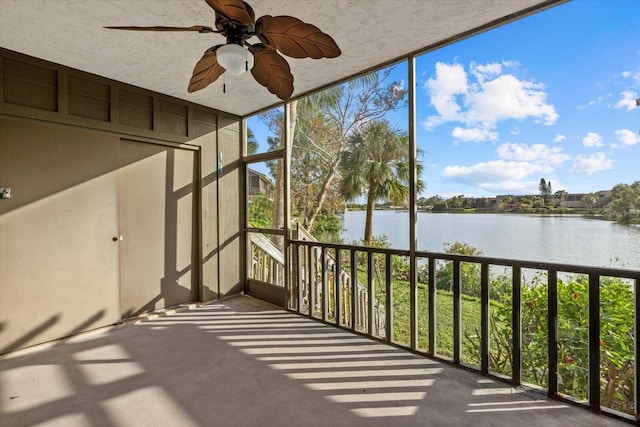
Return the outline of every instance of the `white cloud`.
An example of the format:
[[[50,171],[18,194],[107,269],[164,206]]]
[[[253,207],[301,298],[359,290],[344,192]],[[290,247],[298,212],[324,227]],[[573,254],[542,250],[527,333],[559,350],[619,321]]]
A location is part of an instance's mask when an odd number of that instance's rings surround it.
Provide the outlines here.
[[[604,97],[602,96],[598,96],[596,99],[588,101],[585,105],[581,105],[577,107],[580,109],[582,109],[601,103],[604,99]]]
[[[592,132],[588,132],[586,137],[583,140],[583,145],[586,147],[600,147],[604,145],[602,138],[599,134]]]
[[[468,166],[459,166],[455,165],[445,167],[442,173],[442,177],[447,181],[478,187],[488,192],[495,193],[536,193],[539,182],[538,177],[534,180],[524,180],[529,175],[549,172],[548,167],[544,165],[525,162],[506,161],[502,160],[483,162]]]
[[[547,167],[543,165],[526,162],[521,162],[498,160],[478,163],[470,166],[457,166],[459,165],[448,166],[443,169],[442,175],[445,179],[456,182],[475,185],[486,188],[490,185],[501,185],[507,182],[518,181],[533,173],[546,171]]]
[[[499,120],[513,119],[522,120],[528,117],[534,117],[542,120],[546,125],[554,124],[558,116],[553,106],[545,103],[547,94],[542,91],[544,85],[519,80],[513,75],[505,74],[483,84],[479,90],[469,93],[465,98],[465,103],[469,106],[466,116],[467,120],[473,122],[480,122],[493,127]]]
[[[570,160],[570,156],[564,152],[564,147],[550,147],[544,144],[536,144],[530,145],[518,143],[503,143],[495,150],[500,159],[485,162],[481,162],[468,166],[451,165],[444,168],[441,174],[444,180],[470,186],[478,187],[490,193],[505,193],[534,194],[538,192],[539,176],[547,176],[554,173],[554,166]],[[536,179],[531,179],[534,174]]]
[[[493,63],[483,64],[479,64],[472,61],[469,66],[470,71],[479,83],[483,83],[487,79],[501,74],[504,66],[512,66],[517,63],[511,62]]]
[[[521,162],[529,162],[540,163],[548,165],[555,165],[563,163],[570,159],[570,156],[563,152],[563,148],[559,147],[549,147],[544,144],[537,144],[529,145],[517,143],[506,143],[499,146],[496,151],[499,157],[503,159]]]
[[[493,141],[498,139],[498,133],[490,131],[490,129],[484,128],[466,128],[456,127],[452,132],[452,136],[457,139],[463,141]]]
[[[520,65],[517,61],[505,60],[505,61],[482,64],[477,63],[473,61],[469,64],[469,68],[472,73],[476,76],[480,76],[486,78],[496,75],[501,74],[504,68],[514,68]]]
[[[425,128],[430,129],[447,122],[463,122],[471,129],[483,128],[493,132],[499,121],[511,119],[522,120],[532,117],[543,124],[550,125],[557,121],[558,115],[553,105],[547,103],[543,84],[521,80],[511,74],[503,74],[504,68],[514,66],[515,63],[505,61],[501,63],[480,64],[470,63],[468,75],[463,66],[459,64],[447,64],[439,61],[436,65],[436,75],[428,80],[424,87],[437,114],[428,117],[424,124]]]
[[[460,127],[455,130],[456,134],[461,135],[458,139],[466,141],[484,141],[497,139],[498,135],[495,131],[498,122],[511,119],[520,120],[534,118],[536,122],[548,125],[554,124],[559,117],[553,105],[546,102],[547,95],[543,84],[530,81],[520,80],[512,74],[503,74],[505,68],[519,65],[514,62],[504,61],[500,63],[479,64],[472,62],[469,66],[469,74],[461,64],[436,63],[436,74],[425,83],[424,87],[430,100],[430,105],[434,107],[437,114],[430,116],[423,122],[423,126],[429,130],[444,123],[453,122],[465,123],[467,129]],[[477,135],[477,139],[473,139],[473,135]]]
[[[605,153],[600,152],[590,155],[580,155],[576,156],[576,161],[569,171],[571,173],[579,173],[591,175],[596,172],[611,169],[613,166],[614,161],[606,157]]]
[[[444,122],[460,120],[461,106],[456,102],[456,97],[467,93],[468,88],[467,75],[463,67],[458,64],[449,65],[444,63],[438,62],[436,65],[436,77],[428,79],[425,84],[425,88],[430,95],[430,103],[436,110],[439,116],[432,116],[428,118],[425,127],[430,129]]]
[[[556,143],[560,143],[566,140],[568,138],[564,135],[562,134],[558,134],[554,137],[553,142]]]
[[[631,146],[640,143],[640,134],[631,131],[627,129],[622,129],[614,131],[617,137],[618,141],[624,145]]]
[[[634,71],[636,72],[628,71],[624,71],[621,75],[625,78],[631,79],[634,83],[635,85],[640,86],[640,71]]]
[[[620,93],[621,99],[616,103],[614,107],[619,109],[624,107],[628,111],[635,109],[637,105],[636,100],[638,97],[638,93],[631,91],[625,91]]]
[[[482,187],[487,191],[497,194],[537,194],[539,191],[539,181],[508,181],[497,183],[488,183]]]

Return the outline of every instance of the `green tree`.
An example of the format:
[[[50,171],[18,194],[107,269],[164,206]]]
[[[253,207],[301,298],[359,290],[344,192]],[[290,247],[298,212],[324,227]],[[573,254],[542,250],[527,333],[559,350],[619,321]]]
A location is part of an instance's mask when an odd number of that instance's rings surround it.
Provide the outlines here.
[[[594,208],[597,202],[597,198],[594,193],[590,193],[582,196],[580,200],[582,205],[590,211]]]
[[[534,196],[523,196],[518,199],[518,207],[522,209],[529,209],[533,207],[534,205]]]
[[[462,263],[460,270],[461,290],[463,294],[478,296],[480,295],[480,265],[476,263]],[[436,272],[436,288],[452,292],[453,280],[453,262],[447,262],[440,267]],[[444,244],[444,253],[454,254],[476,256],[482,256],[484,252],[472,246],[462,242],[458,242],[450,243],[448,242]]]
[[[636,210],[640,210],[640,181],[634,181],[636,182],[632,183],[630,187],[632,191],[633,195],[633,202],[632,202]]]
[[[366,216],[363,242],[371,244],[373,237],[373,212],[376,201],[388,201],[397,206],[406,204],[409,196],[409,143],[407,133],[391,126],[387,120],[377,120],[366,124],[352,135],[347,141],[346,150],[342,153],[340,167],[342,178],[339,188],[340,194],[347,200],[352,200],[366,194]],[[417,191],[421,191],[425,184],[418,178]],[[419,177],[422,170],[422,166],[418,161],[417,168]]]
[[[452,208],[463,208],[466,199],[464,195],[458,195],[448,199],[448,206]]]
[[[343,206],[337,189],[340,176],[339,166],[342,152],[346,149],[348,137],[365,123],[382,118],[387,113],[403,106],[406,101],[406,91],[399,82],[388,82],[392,68],[372,73],[290,103],[289,108],[290,127],[289,132],[293,137],[293,144],[291,148],[291,200],[303,217],[302,221],[305,226],[313,231],[314,223],[319,214],[330,215]],[[284,118],[281,110],[273,110],[261,117],[275,135],[281,135],[284,124]],[[276,174],[276,190],[279,181]]]
[[[335,173],[332,173],[332,157],[335,151],[340,151],[341,138],[326,111],[340,101],[340,87],[335,87],[297,101],[297,106],[295,120],[292,116],[292,132],[293,138],[291,169],[291,202],[300,214],[302,224],[316,235],[325,227],[316,224],[316,219],[333,217],[337,219],[335,212],[343,210],[343,203],[337,193],[335,181]]]
[[[548,196],[552,194],[552,190],[551,181],[547,182],[544,178],[541,178],[539,185],[539,191],[541,196]]]
[[[543,208],[545,205],[545,201],[544,197],[540,196],[534,196],[532,197],[533,203],[533,207],[536,208]]]
[[[547,204],[548,198],[552,193],[552,189],[551,182],[548,182],[543,178],[540,179],[539,188],[540,196],[541,196],[545,206]]]
[[[273,205],[273,201],[269,199],[267,195],[263,193],[258,193],[260,194],[253,195],[249,201],[248,210],[249,226],[257,228],[268,228],[272,226]]]
[[[559,190],[554,193],[554,199],[555,197],[557,207],[559,207],[561,206],[563,201],[567,199],[568,193],[564,190]]]
[[[612,208],[617,215],[627,218],[631,215],[632,210],[636,209],[640,209],[640,181],[637,181],[630,185],[621,183],[612,188]]]

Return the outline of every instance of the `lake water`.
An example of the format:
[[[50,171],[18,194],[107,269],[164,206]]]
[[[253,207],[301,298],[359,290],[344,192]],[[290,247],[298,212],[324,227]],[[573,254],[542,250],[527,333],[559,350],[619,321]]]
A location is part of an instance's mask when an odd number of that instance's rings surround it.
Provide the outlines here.
[[[418,250],[444,252],[444,243],[463,242],[482,250],[484,256],[501,258],[591,266],[620,268],[640,270],[640,227],[620,225],[614,222],[584,218],[580,216],[552,216],[505,214],[475,214],[427,213],[419,212],[417,224]],[[409,211],[394,211],[380,210],[374,212],[373,229],[375,235],[386,235],[392,248],[409,249]],[[366,211],[347,211],[345,215],[342,236],[347,244],[363,239]]]

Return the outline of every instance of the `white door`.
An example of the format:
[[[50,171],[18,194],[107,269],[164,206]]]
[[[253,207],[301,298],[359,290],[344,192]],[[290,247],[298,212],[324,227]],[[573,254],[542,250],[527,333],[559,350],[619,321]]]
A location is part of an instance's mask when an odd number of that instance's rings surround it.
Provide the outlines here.
[[[194,152],[189,150],[122,140],[120,146],[119,197],[120,223],[120,313],[125,317],[197,299],[197,288],[194,280],[197,275],[193,272],[194,212]]]

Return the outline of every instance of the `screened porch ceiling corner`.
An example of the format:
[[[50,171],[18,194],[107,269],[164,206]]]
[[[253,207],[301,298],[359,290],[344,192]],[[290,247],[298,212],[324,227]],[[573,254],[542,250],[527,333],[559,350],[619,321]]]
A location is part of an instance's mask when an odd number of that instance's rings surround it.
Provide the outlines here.
[[[224,41],[219,34],[179,33],[146,33],[106,30],[103,26],[123,25],[142,26],[162,25],[171,26],[214,25],[213,10],[202,0],[138,0],[134,2],[119,0],[0,0],[0,46],[15,51],[241,116],[265,109],[281,101],[253,80],[250,73],[220,79],[203,90],[188,95],[187,86],[195,64],[207,49]],[[557,4],[564,0],[374,0],[254,0],[249,2],[257,15],[291,15],[313,24],[332,36],[343,52],[338,58],[320,60],[287,58],[295,80],[293,98],[433,46],[437,46]]]

